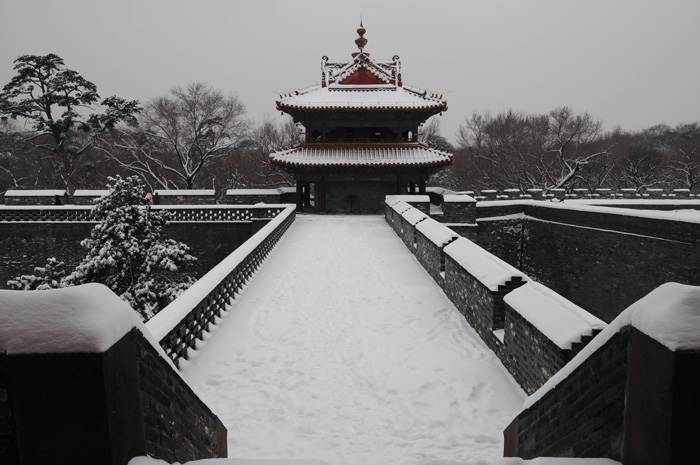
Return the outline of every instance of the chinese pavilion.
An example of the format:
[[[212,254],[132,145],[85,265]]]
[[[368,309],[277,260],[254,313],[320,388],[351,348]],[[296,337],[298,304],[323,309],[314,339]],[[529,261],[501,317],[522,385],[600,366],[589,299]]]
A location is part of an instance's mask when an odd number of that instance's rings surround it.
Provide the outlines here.
[[[270,154],[269,162],[293,174],[296,180],[297,211],[303,211],[304,207],[320,213],[377,213],[383,211],[384,196],[394,194],[425,193],[426,178],[442,167],[453,163],[453,155],[429,147],[420,140],[419,127],[430,117],[448,109],[443,96],[403,84],[399,57],[395,56],[390,60],[374,60],[364,49],[367,43],[364,35],[366,31],[361,24],[357,31],[359,36],[355,41],[359,51],[352,54],[352,60],[330,60],[325,55],[321,61],[321,84],[281,96],[276,102],[278,110],[290,115],[305,128],[305,140],[294,148]],[[312,208],[312,192],[315,200]]]

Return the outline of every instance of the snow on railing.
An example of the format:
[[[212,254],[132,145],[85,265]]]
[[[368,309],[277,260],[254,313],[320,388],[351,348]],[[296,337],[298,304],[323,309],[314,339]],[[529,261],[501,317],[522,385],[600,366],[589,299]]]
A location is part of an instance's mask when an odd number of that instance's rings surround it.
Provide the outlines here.
[[[277,216],[227,257],[149,321],[146,326],[160,343],[162,348],[177,366],[180,358],[187,358],[188,349],[195,347],[196,339],[202,339],[203,334],[233,299],[255,272],[295,219],[295,206],[279,207],[280,211]],[[266,205],[267,210],[271,212],[276,209]]]
[[[171,213],[169,221],[177,222],[186,221],[249,221],[255,219],[268,219],[273,218],[285,209],[285,205],[259,205],[251,206],[229,205],[155,205],[150,208],[157,210],[165,210]],[[65,222],[82,221],[87,222],[94,221],[91,211],[93,207],[88,205],[82,206],[60,206],[18,205],[16,206],[0,206],[0,221],[7,222],[29,221],[44,222]]]

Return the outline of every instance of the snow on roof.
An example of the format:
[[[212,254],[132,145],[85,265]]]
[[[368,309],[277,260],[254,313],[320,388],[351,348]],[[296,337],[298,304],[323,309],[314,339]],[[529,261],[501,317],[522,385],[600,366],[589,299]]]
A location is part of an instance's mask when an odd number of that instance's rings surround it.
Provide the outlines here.
[[[443,251],[464,268],[472,275],[492,291],[497,291],[499,285],[504,285],[515,277],[519,277],[524,281],[529,281],[526,275],[497,257],[493,255],[466,238],[461,237],[456,240],[445,247]]]
[[[660,286],[627,308],[604,329],[566,365],[525,401],[522,409],[527,409],[535,403],[567,377],[580,365],[624,327],[633,326],[648,336],[667,347],[670,351],[693,351],[700,350],[700,287],[670,282]]]
[[[166,190],[162,189],[155,189],[154,192],[160,196],[174,196],[197,195],[204,195],[211,196],[215,195],[215,189],[170,189]]]
[[[53,190],[45,189],[43,190],[8,190],[4,193],[6,197],[23,197],[30,196],[34,197],[45,196],[50,196],[52,197],[57,195],[61,196],[66,195],[66,190]]]
[[[391,85],[385,86],[357,86],[335,85],[326,88],[319,85],[303,91],[299,91],[283,96],[276,102],[278,109],[315,110],[416,110],[428,110],[445,111],[447,107],[446,100],[432,94],[415,92],[404,88]]]
[[[451,203],[468,202],[477,202],[472,196],[465,194],[449,194],[447,195],[443,195],[443,201]]]
[[[424,221],[422,221],[416,225],[416,228],[432,242],[438,246],[442,247],[460,236],[449,228],[431,218],[429,218]]]
[[[269,158],[271,163],[286,166],[300,167],[305,166],[361,166],[384,167],[409,166],[439,166],[451,164],[454,158],[451,154],[434,149],[418,143],[397,145],[379,144],[368,146],[353,146],[304,144],[288,150],[271,154]]]
[[[91,283],[79,286],[53,290],[31,291],[0,290],[0,353],[15,354],[68,353],[101,353],[108,349],[141,322],[132,308],[104,285]]]
[[[110,190],[75,190],[73,195],[74,197],[91,196],[89,197],[96,196],[101,196],[99,197],[106,195],[110,193]]]
[[[429,216],[419,210],[415,208],[410,208],[402,213],[402,217],[410,224],[414,226],[420,222],[429,218]]]
[[[597,318],[550,289],[538,283],[530,282],[506,294],[504,298],[505,302],[559,347],[563,349],[571,349],[573,343],[581,341],[583,336],[591,336],[594,330],[601,330],[607,326],[603,321]]]

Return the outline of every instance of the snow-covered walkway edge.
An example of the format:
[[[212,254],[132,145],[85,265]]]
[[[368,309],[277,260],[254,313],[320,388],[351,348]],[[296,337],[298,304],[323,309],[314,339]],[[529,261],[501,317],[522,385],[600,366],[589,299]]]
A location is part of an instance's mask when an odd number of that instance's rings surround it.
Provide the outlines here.
[[[318,459],[330,465],[488,463],[502,458],[503,430],[521,407],[525,394],[380,216],[299,216],[256,276],[214,330],[215,337],[207,337],[189,361],[182,363],[183,375],[196,392],[215,411],[229,430],[229,456],[248,459]]]

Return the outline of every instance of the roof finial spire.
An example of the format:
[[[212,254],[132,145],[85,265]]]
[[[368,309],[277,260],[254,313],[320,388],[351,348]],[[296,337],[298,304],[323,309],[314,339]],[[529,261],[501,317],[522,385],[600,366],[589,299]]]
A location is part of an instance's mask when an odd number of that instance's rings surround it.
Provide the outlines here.
[[[363,37],[366,31],[364,27],[363,28],[362,17],[362,13],[361,15],[361,22],[360,26],[357,30],[357,32],[359,36],[355,41],[355,42],[357,46],[360,50],[362,52],[368,41]]]

